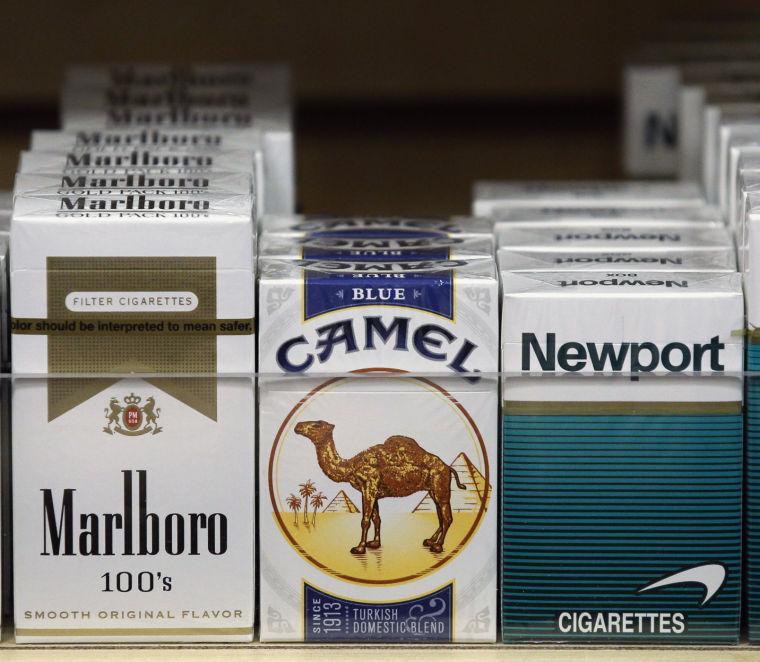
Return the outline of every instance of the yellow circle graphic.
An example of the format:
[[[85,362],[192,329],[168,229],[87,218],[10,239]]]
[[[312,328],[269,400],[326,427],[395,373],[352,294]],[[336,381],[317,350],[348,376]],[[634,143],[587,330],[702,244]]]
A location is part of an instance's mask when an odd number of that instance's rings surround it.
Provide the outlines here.
[[[478,528],[489,504],[491,479],[486,446],[474,419],[460,402],[437,383],[421,378],[383,376],[379,379],[341,378],[327,380],[304,396],[286,416],[273,442],[269,459],[269,491],[274,516],[283,535],[305,560],[323,571],[344,580],[364,584],[398,584],[419,578],[447,564],[466,546]]]

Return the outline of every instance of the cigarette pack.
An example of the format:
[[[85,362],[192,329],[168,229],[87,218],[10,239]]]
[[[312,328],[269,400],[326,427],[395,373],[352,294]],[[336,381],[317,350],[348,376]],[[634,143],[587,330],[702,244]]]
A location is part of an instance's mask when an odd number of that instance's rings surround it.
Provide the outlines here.
[[[492,258],[409,261],[260,260],[260,382],[259,470],[261,641],[362,642],[399,642],[494,641],[496,636],[497,516],[493,495],[497,493],[497,456],[498,282]]]
[[[760,63],[757,63],[757,70],[751,78],[746,80],[717,80],[701,83],[684,82],[679,91],[678,122],[678,174],[681,180],[701,181],[701,161],[703,150],[703,117],[705,105],[709,103],[727,103],[745,101],[757,101],[760,97],[760,82],[756,79],[760,73]]]
[[[20,642],[251,641],[254,616],[254,470],[255,392],[250,376],[255,366],[255,266],[251,196],[208,195],[97,195],[19,196],[15,199],[11,237],[12,332],[13,364],[14,579],[16,640]]]
[[[503,303],[502,310],[503,427],[502,520],[502,632],[506,641],[544,641],[710,643],[737,643],[739,634],[742,530],[742,353],[743,295],[739,273],[625,272],[502,272]]]
[[[760,411],[760,193],[756,191],[744,194],[745,209],[742,229],[744,237],[740,244],[740,267],[743,271],[746,302],[747,343],[746,350],[746,368],[748,372],[746,396],[746,451],[745,528],[746,605],[749,642],[754,643],[760,642],[760,425],[758,421]]]
[[[728,247],[721,250],[706,251],[675,249],[668,251],[631,251],[624,248],[592,252],[568,250],[560,251],[536,251],[508,248],[499,248],[497,254],[498,267],[502,271],[518,272],[527,271],[549,272],[558,271],[596,271],[611,272],[623,269],[654,271],[723,272],[736,272],[736,259],[734,249]]]
[[[298,238],[271,233],[262,233],[259,243],[259,256],[263,258],[284,259],[366,261],[438,259],[442,260],[486,258],[492,260],[494,256],[494,242],[491,236],[476,236],[464,237],[457,235],[431,236],[404,236],[403,232],[390,236],[341,236],[318,232]]]
[[[691,207],[704,205],[704,198],[699,186],[692,182],[642,181],[501,181],[481,181],[474,184],[473,213],[477,216],[490,216],[505,209],[532,207],[586,208],[595,207],[655,208],[662,207]]]
[[[449,236],[470,237],[492,237],[494,229],[491,219],[466,217],[430,218],[384,217],[337,217],[315,216],[282,216],[268,215],[259,220],[260,233],[302,238],[309,235],[368,238],[372,236],[433,238]]]
[[[593,226],[593,225],[672,228],[673,227],[723,225],[723,217],[718,209],[712,206],[678,208],[626,208],[622,207],[556,208],[552,207],[534,208],[514,208],[496,212],[494,216],[494,226],[497,234],[506,229],[527,228],[545,228]]]
[[[274,63],[198,64],[183,66],[160,64],[82,66],[70,68],[62,98],[62,124],[64,128],[84,129],[123,128],[154,130],[168,128],[220,130],[253,128],[260,132],[265,165],[265,185],[266,210],[271,213],[293,213],[295,206],[295,168],[290,71],[286,65]]]
[[[653,44],[639,50],[625,65],[623,76],[624,112],[624,170],[629,177],[665,177],[677,174],[680,127],[678,123],[679,87],[684,82],[756,78],[760,64],[760,48],[750,40],[738,43],[726,40],[712,41],[696,41]]]
[[[570,250],[576,252],[595,252],[611,250],[625,250],[633,252],[666,252],[676,249],[698,251],[724,250],[733,246],[733,240],[724,226],[710,223],[676,224],[671,226],[643,225],[609,223],[593,225],[589,224],[551,227],[502,227],[499,231],[497,238],[499,248],[524,249],[553,252],[560,250]]]

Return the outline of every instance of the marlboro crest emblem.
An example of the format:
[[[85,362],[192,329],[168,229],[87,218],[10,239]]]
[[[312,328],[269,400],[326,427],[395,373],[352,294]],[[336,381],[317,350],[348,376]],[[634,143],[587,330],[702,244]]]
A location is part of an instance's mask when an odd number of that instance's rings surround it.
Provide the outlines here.
[[[107,424],[103,429],[104,433],[131,436],[160,433],[162,429],[157,422],[161,411],[157,406],[153,396],[146,398],[145,403],[141,405],[142,398],[132,393],[120,400],[116,397],[111,397],[105,412]]]

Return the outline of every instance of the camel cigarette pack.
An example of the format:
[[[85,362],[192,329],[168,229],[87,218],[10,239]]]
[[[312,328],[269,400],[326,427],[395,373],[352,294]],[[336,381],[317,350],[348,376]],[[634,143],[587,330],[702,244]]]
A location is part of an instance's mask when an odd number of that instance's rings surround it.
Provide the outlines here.
[[[18,642],[251,641],[254,615],[254,472],[255,393],[250,375],[255,368],[254,307],[254,246],[250,196],[121,195],[93,196],[75,194],[43,197],[16,196],[12,224],[11,288],[16,294],[12,314],[13,382],[14,562],[15,624]]]
[[[401,237],[413,237],[417,234],[420,238],[451,237],[492,237],[494,229],[493,221],[483,218],[461,217],[439,218],[363,217],[278,216],[269,215],[260,219],[259,226],[261,234],[279,235],[284,237],[303,238],[307,236],[322,236],[370,238],[374,236]]]
[[[611,222],[607,224],[560,225],[555,227],[515,227],[505,226],[500,229],[497,238],[499,247],[555,252],[559,250],[594,252],[610,250],[650,251],[664,252],[675,249],[698,251],[722,250],[732,245],[732,239],[725,227],[721,225],[705,223],[663,225],[635,224],[628,225]]]
[[[489,216],[502,210],[531,207],[536,208],[556,207],[560,208],[621,207],[629,208],[686,207],[700,206],[705,203],[700,188],[693,182],[643,181],[487,181],[475,182],[473,212],[477,216]]]
[[[705,643],[736,643],[739,637],[742,519],[743,295],[739,273],[625,272],[502,272],[503,441],[502,456],[502,632],[506,641],[544,641]]]
[[[736,272],[736,260],[734,248],[727,247],[721,250],[703,251],[675,249],[661,252],[656,251],[642,252],[630,251],[625,249],[590,252],[568,250],[562,251],[534,251],[509,248],[498,248],[497,259],[499,269],[503,271],[537,271],[541,272],[566,271],[597,271],[610,272],[625,269],[653,271],[728,272]]]
[[[402,642],[495,641],[496,626],[497,528],[497,455],[498,283],[493,259],[422,259],[411,260],[260,260],[260,372],[260,429],[259,472],[261,641],[358,642]]]
[[[180,68],[167,65],[139,65],[122,69],[117,66],[98,69],[83,68],[72,72],[62,97],[62,124],[65,129],[153,129],[158,128],[205,129],[254,129],[261,132],[264,152],[267,211],[271,213],[293,213],[295,204],[295,170],[289,71],[281,65],[245,65],[226,67],[210,65],[195,65]],[[224,85],[224,79],[240,81]]]
[[[320,259],[354,261],[361,260],[418,260],[423,258],[440,260],[485,258],[493,260],[494,255],[493,239],[489,236],[475,237],[447,236],[406,236],[399,234],[392,236],[337,236],[321,233],[310,234],[300,238],[267,233],[262,233],[259,244],[259,257],[279,259],[294,259],[315,260]]]

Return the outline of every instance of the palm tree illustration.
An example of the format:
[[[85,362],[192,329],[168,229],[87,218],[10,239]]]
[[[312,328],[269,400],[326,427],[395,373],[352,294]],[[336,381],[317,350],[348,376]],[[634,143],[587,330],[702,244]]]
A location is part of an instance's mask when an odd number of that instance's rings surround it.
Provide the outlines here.
[[[316,524],[317,511],[322,508],[326,500],[325,496],[321,491],[311,497],[310,502],[313,509],[312,521],[312,525]]]
[[[310,479],[299,485],[299,494],[304,500],[304,522],[307,526],[309,524],[308,515],[308,510],[309,498],[316,492],[316,488],[312,480]]]
[[[298,523],[298,512],[300,511],[302,503],[300,498],[291,493],[287,498],[286,501],[288,508],[294,512],[294,523],[297,527]]]

